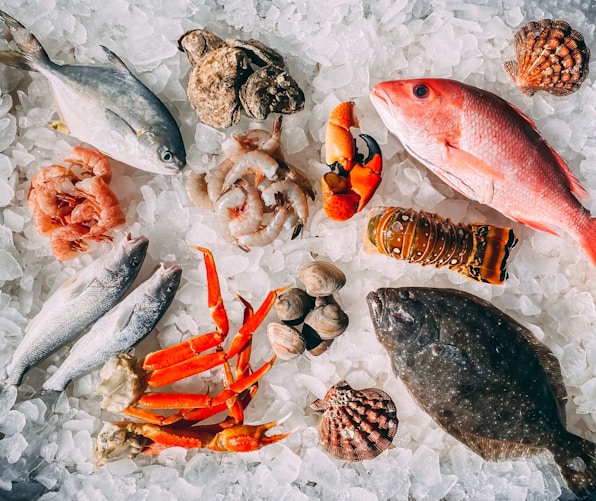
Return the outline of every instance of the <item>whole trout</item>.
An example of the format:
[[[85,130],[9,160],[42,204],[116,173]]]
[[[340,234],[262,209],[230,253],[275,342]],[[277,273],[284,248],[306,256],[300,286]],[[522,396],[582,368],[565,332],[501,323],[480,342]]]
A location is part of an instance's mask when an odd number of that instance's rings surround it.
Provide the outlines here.
[[[150,333],[169,307],[179,286],[182,271],[179,266],[166,267],[162,264],[156,272],[105,315],[99,319],[87,333],[80,338],[72,348],[69,355],[59,368],[43,385],[43,390],[63,391],[73,379],[101,365],[111,358],[130,350]]]
[[[409,288],[382,288],[368,294],[367,300],[376,336],[389,355],[394,372],[403,382],[417,403],[443,429],[486,460],[493,461],[528,456],[545,449],[551,452],[569,488],[578,496],[586,496],[596,491],[596,445],[567,431],[565,427],[565,403],[567,396],[558,360],[549,349],[535,338],[529,330],[490,304],[470,294],[455,289]]]
[[[143,236],[132,239],[129,233],[123,241],[102,257],[84,268],[75,276],[60,287],[47,299],[40,311],[27,325],[24,337],[15,351],[7,368],[7,378],[4,385],[19,385],[25,373],[41,361],[71,341],[87,327],[108,311],[118,302],[134,281],[140,269],[146,254],[149,241]]]
[[[588,194],[563,160],[543,138],[533,122],[513,105],[494,94],[453,80],[425,78],[423,79],[387,81],[375,85],[371,92],[371,101],[388,129],[397,136],[407,150],[450,186],[471,199],[491,207],[508,217],[535,229],[555,234],[554,228],[566,230],[581,246],[596,265],[596,221],[575,197],[587,198]]]

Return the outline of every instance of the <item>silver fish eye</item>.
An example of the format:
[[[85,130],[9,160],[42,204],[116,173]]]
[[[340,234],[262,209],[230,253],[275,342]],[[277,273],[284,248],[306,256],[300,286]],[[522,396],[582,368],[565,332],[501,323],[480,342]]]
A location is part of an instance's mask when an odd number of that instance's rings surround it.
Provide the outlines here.
[[[423,99],[427,98],[429,94],[429,89],[427,85],[423,84],[418,84],[413,87],[413,95],[418,98]]]
[[[159,153],[161,158],[163,162],[168,163],[172,162],[174,160],[174,156],[172,152],[163,146],[159,148]]]

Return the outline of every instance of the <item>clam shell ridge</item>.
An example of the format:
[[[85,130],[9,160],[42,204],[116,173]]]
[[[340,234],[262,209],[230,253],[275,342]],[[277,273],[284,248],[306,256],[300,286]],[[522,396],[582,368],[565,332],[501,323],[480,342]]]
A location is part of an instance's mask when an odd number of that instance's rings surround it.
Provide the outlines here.
[[[582,34],[571,28],[567,22],[561,20],[553,21],[549,19],[545,19],[538,21],[532,21],[523,26],[517,31],[514,41],[515,52],[517,61],[508,61],[504,63],[505,71],[526,96],[532,96],[536,91],[543,90],[557,96],[565,96],[578,90],[583,81],[588,77],[589,69],[590,49],[586,46]]]
[[[361,390],[354,390],[344,380],[329,389],[324,399],[316,401],[312,406],[317,410],[323,410],[318,436],[321,448],[329,454],[341,460],[352,461],[358,461],[375,458],[390,445],[397,430],[398,421],[396,415],[396,407],[390,396],[382,390],[372,388]]]

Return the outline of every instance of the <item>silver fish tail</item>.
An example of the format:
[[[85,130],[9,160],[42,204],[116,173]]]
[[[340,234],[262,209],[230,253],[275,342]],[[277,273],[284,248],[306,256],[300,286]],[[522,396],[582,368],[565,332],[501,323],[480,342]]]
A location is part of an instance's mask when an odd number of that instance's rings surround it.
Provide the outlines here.
[[[26,372],[54,352],[78,336],[83,330],[113,307],[129,288],[138,274],[147,251],[148,239],[143,236],[132,239],[129,233],[124,240],[101,258],[90,264],[56,290],[46,301],[40,311],[26,327],[24,337],[15,351],[7,368],[6,385],[19,385]]]
[[[177,290],[181,277],[181,268],[177,266],[166,268],[163,264],[156,272],[109,312],[97,321],[88,333],[81,337],[73,347],[68,357],[54,374],[43,385],[43,390],[63,391],[73,379],[101,365],[114,356],[128,351],[142,340],[150,333],[169,307]]]

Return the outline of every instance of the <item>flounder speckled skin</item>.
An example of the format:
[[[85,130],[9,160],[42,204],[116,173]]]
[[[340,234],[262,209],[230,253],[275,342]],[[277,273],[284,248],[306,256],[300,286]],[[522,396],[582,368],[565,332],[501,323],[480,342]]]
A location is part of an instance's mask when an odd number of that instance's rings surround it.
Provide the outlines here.
[[[389,395],[383,391],[373,388],[358,390],[353,389],[345,381],[341,381],[329,389],[324,399],[317,400],[310,406],[315,410],[323,412],[319,428],[319,442],[323,450],[339,459],[349,461],[358,461],[375,458],[389,446],[396,432],[398,423],[395,404]]]
[[[463,291],[413,287],[409,288],[382,288],[368,294],[367,301],[377,337],[389,354],[395,374],[401,379],[420,407],[432,417],[439,426],[485,459],[491,461],[527,456],[546,449],[552,453],[569,488],[578,496],[586,496],[596,491],[596,445],[565,430],[565,403],[567,396],[558,360],[549,349],[535,338],[529,330],[487,302]]]
[[[516,61],[506,61],[503,66],[506,72],[526,96],[531,96],[536,92],[542,90],[557,96],[565,96],[577,91],[588,75],[589,71],[590,49],[586,46],[582,34],[571,28],[567,21],[544,19],[539,21],[532,21],[524,25],[517,31],[514,41]]]

